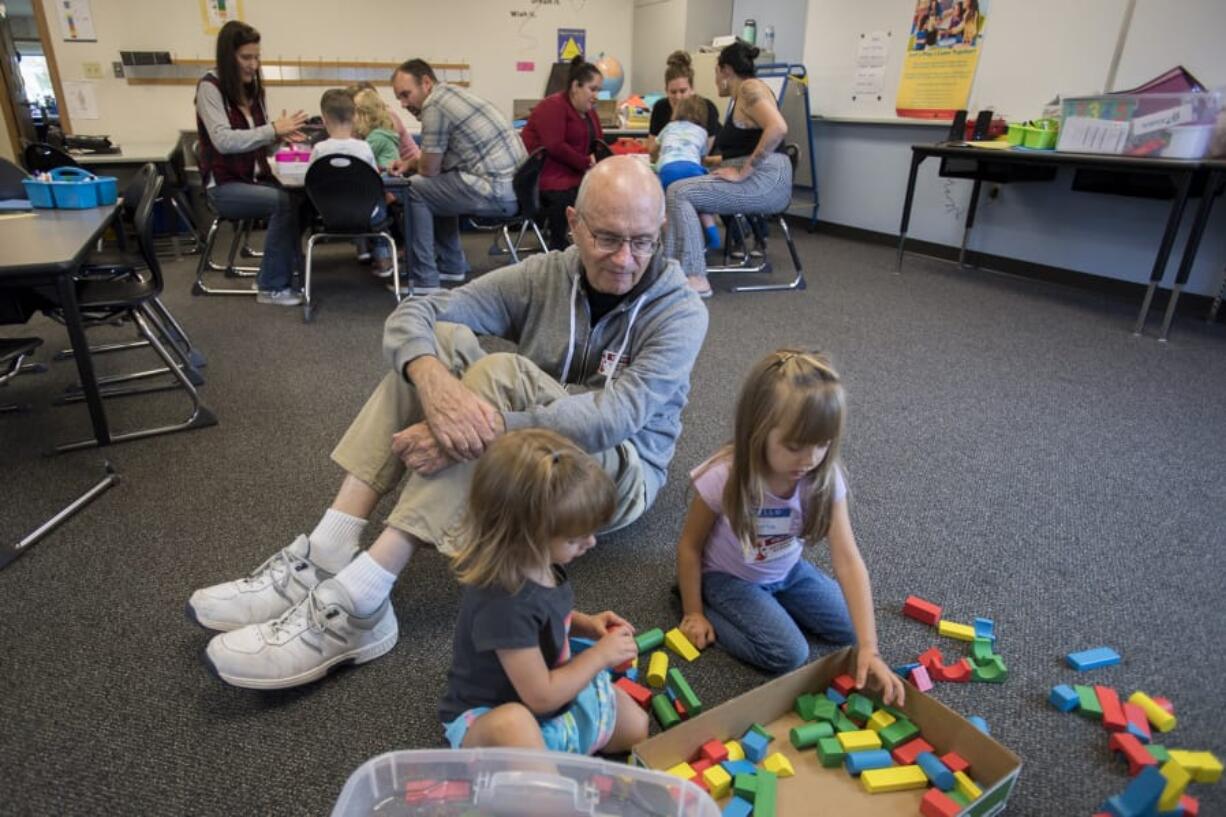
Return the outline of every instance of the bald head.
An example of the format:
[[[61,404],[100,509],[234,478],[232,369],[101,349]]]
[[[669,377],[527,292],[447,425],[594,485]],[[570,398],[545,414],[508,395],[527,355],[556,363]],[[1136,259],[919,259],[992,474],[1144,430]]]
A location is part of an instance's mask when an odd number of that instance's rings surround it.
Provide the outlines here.
[[[664,193],[656,174],[647,163],[630,156],[613,156],[598,163],[585,174],[579,188],[575,207],[582,214],[609,207],[615,202],[633,202],[640,205],[649,212],[657,213],[659,225],[663,224],[665,209]]]

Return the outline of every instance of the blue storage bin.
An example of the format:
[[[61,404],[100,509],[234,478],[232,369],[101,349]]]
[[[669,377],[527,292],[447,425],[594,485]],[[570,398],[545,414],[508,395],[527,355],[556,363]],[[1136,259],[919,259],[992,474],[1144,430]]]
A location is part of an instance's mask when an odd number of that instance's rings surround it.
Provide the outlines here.
[[[116,177],[102,176],[96,176],[95,181],[98,198],[98,204],[103,206],[114,204],[118,201],[118,186]]]
[[[23,179],[23,184],[27,197],[34,208],[50,209],[55,207],[53,195],[50,183],[34,179]]]
[[[99,206],[98,189],[94,175],[80,168],[70,167],[60,167],[50,172],[51,180],[50,184],[56,207],[64,209],[85,209]]]

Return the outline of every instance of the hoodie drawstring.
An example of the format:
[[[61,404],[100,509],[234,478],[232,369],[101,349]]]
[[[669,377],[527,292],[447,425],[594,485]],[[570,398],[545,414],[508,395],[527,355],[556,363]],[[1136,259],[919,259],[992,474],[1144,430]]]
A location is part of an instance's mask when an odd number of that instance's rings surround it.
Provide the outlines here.
[[[568,381],[569,370],[573,360],[576,336],[575,325],[576,300],[581,272],[573,278],[570,300],[569,331],[569,340],[567,353],[561,375],[561,383],[565,385]]]
[[[635,303],[634,307],[631,309],[623,339],[619,347],[616,355],[611,363],[610,372],[606,376],[606,380],[603,388],[606,390],[610,387],[617,373],[617,370],[629,340],[631,330],[639,312],[646,298],[646,293],[643,293]]]

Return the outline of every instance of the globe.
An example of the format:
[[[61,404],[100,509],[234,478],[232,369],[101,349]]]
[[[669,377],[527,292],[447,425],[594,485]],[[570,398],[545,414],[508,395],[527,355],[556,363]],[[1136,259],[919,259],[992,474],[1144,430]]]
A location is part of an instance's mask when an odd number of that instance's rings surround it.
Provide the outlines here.
[[[624,72],[620,61],[614,57],[606,55],[602,52],[594,64],[601,72],[603,76],[602,90],[608,92],[610,97],[616,99],[620,92],[624,83]]]

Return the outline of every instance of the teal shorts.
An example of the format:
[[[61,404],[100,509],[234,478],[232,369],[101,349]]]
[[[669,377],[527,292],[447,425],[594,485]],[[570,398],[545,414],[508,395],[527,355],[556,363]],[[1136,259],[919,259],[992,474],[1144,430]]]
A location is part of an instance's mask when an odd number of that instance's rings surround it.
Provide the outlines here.
[[[596,753],[607,744],[613,733],[617,716],[616,697],[608,670],[601,672],[581,691],[568,709],[553,718],[538,721],[546,748],[552,751],[589,755]],[[453,749],[460,748],[469,728],[476,719],[490,711],[491,707],[476,707],[465,712],[449,723],[444,724],[445,736]]]

